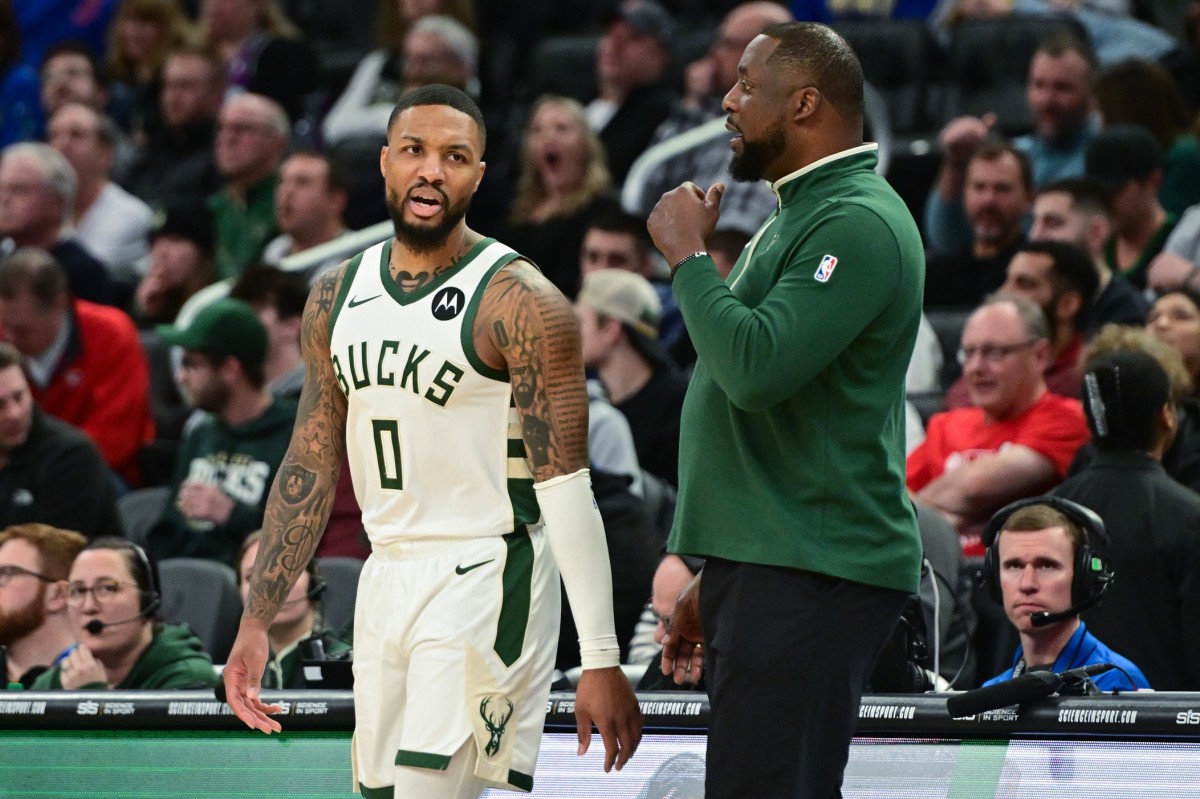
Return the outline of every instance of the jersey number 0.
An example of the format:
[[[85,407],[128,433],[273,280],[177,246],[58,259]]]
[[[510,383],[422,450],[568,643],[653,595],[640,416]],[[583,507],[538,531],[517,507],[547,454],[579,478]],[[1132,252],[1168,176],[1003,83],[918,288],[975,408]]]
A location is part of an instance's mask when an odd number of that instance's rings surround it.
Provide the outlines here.
[[[392,419],[371,419],[376,458],[381,488],[386,489],[403,490],[403,473],[401,461],[398,420]]]

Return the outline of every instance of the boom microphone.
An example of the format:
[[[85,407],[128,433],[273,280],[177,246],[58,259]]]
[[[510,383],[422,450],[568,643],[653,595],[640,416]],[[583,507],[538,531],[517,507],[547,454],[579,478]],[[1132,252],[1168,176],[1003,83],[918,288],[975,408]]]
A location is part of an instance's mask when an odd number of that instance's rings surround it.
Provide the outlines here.
[[[148,606],[135,615],[125,619],[112,622],[104,622],[98,619],[94,619],[88,622],[84,627],[87,632],[93,635],[99,635],[104,629],[133,622],[150,614],[159,608],[161,604],[161,600],[156,597]]]
[[[958,694],[947,699],[947,709],[951,717],[957,718],[974,715],[982,712],[1012,705],[1017,705],[1049,696],[1059,690],[1063,685],[1062,678],[1051,672],[1036,671],[1028,673],[1007,681]]]
[[[1039,628],[1067,620],[1094,606],[1101,598],[1102,594],[1095,596],[1084,602],[1073,606],[1063,611],[1055,612],[1042,611],[1030,614],[1030,619],[1032,626]]]

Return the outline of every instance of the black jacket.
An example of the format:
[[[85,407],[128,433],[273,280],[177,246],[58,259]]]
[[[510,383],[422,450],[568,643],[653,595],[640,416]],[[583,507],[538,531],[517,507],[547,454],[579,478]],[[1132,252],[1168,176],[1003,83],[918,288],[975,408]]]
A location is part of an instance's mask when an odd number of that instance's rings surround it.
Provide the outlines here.
[[[8,464],[0,469],[0,530],[10,525],[36,522],[81,533],[90,539],[103,535],[123,535],[123,529],[116,508],[114,479],[94,443],[82,431],[35,408],[29,435],[25,443],[14,451]]]
[[[634,162],[650,145],[658,125],[666,119],[673,109],[676,97],[670,90],[658,85],[649,85],[633,89],[598,135],[607,155],[609,169],[615,185],[621,185]]]
[[[1156,690],[1200,691],[1200,635],[1196,635],[1200,608],[1200,495],[1174,481],[1148,454],[1133,451],[1099,452],[1086,468],[1057,487],[1053,493],[1089,507],[1100,515],[1110,538],[1108,559],[1115,576],[1101,607],[1082,614],[1089,630],[1113,649],[1136,663]]]

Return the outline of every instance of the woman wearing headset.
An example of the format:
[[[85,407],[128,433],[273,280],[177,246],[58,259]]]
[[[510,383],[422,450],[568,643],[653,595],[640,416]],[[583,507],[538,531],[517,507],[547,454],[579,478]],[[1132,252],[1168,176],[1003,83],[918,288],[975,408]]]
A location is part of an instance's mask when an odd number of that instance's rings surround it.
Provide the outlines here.
[[[302,645],[311,640],[314,648],[317,642],[326,658],[338,659],[350,650],[350,643],[324,628],[319,606],[319,599],[327,587],[313,558],[293,586],[287,600],[283,603],[268,632],[271,654],[262,683],[264,689],[305,688],[306,684],[301,664],[303,658]],[[239,583],[243,603],[247,601],[250,577],[259,547],[261,532],[253,532],[243,543],[237,559]]]
[[[162,623],[157,614],[161,601],[155,569],[139,546],[119,537],[102,537],[91,542],[75,558],[68,577],[67,600],[77,645],[34,683],[33,690],[159,689],[214,688],[218,677],[200,639],[185,625]]]

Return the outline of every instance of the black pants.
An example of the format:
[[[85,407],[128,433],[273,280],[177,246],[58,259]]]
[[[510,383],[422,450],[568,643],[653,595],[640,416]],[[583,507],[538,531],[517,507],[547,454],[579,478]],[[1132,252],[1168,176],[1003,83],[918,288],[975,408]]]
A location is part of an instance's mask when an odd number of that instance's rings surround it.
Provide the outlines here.
[[[879,653],[898,620],[906,594],[801,570],[709,559],[705,566],[700,595],[700,612],[707,644],[705,670],[712,710],[707,749],[706,799],[834,799],[841,796],[840,788],[863,688]]]

